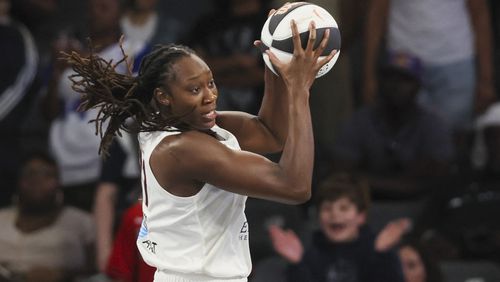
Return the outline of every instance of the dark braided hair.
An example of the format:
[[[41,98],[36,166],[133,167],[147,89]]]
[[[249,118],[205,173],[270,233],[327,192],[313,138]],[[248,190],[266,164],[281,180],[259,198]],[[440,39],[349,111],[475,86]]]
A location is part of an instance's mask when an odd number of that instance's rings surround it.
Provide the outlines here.
[[[125,121],[129,118],[134,118],[137,131],[146,131],[169,130],[169,127],[175,126],[182,131],[188,128],[181,124],[178,117],[161,112],[153,97],[155,88],[161,88],[168,92],[169,88],[165,83],[175,78],[172,69],[173,64],[181,58],[195,54],[193,50],[185,46],[172,44],[155,46],[153,50],[143,58],[140,65],[139,72],[137,77],[132,76],[128,58],[123,49],[121,38],[120,45],[123,56],[121,60],[115,63],[106,60],[93,53],[93,48],[90,43],[90,55],[85,57],[78,53],[64,54],[65,58],[70,64],[76,73],[68,77],[73,83],[72,89],[81,94],[81,103],[78,111],[84,111],[94,108],[99,109],[97,117],[90,121],[95,123],[96,133],[100,135],[101,139],[99,154],[106,153],[115,135],[121,136],[120,129],[127,131],[132,131],[132,127],[126,125]],[[124,74],[119,73],[115,70],[117,66],[126,63],[128,73]],[[108,120],[107,128],[103,132],[103,127]]]

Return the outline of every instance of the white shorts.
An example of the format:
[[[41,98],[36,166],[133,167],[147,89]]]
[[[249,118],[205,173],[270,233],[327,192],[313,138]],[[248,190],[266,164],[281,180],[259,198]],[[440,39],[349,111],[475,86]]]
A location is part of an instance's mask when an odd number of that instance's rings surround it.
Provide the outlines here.
[[[228,279],[220,278],[216,278],[204,275],[196,274],[167,273],[163,271],[156,270],[154,277],[154,282],[248,282],[247,278],[226,278]]]

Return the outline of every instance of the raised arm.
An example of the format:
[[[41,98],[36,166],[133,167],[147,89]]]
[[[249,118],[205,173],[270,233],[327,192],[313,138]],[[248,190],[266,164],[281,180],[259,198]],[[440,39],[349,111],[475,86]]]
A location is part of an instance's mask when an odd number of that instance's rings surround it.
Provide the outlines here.
[[[155,150],[151,159],[151,166],[161,185],[177,191],[184,191],[182,187],[191,187],[196,184],[209,183],[226,190],[244,195],[287,203],[302,203],[310,198],[314,148],[313,136],[309,104],[309,90],[319,69],[334,56],[334,52],[324,59],[317,61],[326,44],[328,32],[318,48],[314,51],[312,45],[316,39],[316,30],[312,24],[310,28],[310,38],[306,49],[302,49],[296,25],[292,23],[294,46],[294,56],[290,63],[284,64],[268,51],[271,60],[278,70],[286,86],[288,122],[286,126],[288,134],[279,163],[274,163],[259,155],[249,152],[232,150],[223,145],[211,136],[197,131],[190,131],[179,135],[167,137]]]
[[[218,113],[217,121],[218,125],[233,133],[239,141],[241,148],[248,151],[264,154],[278,152],[282,150],[287,136],[288,110],[288,106],[287,89],[282,79],[271,72],[266,65],[265,76],[265,84],[264,95],[258,115],[257,117],[247,113],[230,111]]]

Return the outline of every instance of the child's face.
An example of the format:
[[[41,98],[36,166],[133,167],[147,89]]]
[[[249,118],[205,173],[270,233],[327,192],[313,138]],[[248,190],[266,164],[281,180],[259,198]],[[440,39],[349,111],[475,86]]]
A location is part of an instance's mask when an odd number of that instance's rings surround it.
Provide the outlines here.
[[[365,223],[365,213],[359,211],[356,205],[347,197],[342,197],[335,201],[324,201],[321,205],[319,211],[319,221],[321,229],[327,238],[331,241],[337,243],[347,242],[355,240],[358,236],[360,226]]]

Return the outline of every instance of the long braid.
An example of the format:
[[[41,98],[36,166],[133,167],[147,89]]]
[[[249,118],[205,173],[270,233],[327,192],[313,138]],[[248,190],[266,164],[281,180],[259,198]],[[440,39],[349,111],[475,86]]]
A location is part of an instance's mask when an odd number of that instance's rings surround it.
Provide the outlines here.
[[[187,47],[179,45],[172,45],[158,46],[143,59],[141,63],[138,76],[133,78],[128,63],[128,57],[125,53],[120,42],[120,46],[123,56],[121,60],[115,63],[106,60],[93,53],[93,49],[90,45],[91,53],[87,58],[76,52],[63,54],[76,73],[69,77],[73,84],[72,88],[81,95],[80,111],[85,111],[94,108],[98,108],[98,114],[91,122],[95,122],[96,132],[101,138],[99,153],[106,153],[115,135],[121,135],[120,130],[131,131],[130,127],[124,123],[129,118],[134,119],[139,131],[145,131],[168,130],[168,127],[175,126],[182,130],[186,129],[179,125],[179,117],[171,116],[166,116],[158,111],[151,102],[155,88],[162,87],[168,90],[167,82],[173,78],[172,65],[181,58],[195,53]],[[122,75],[116,71],[116,67],[123,63],[127,64],[128,73]],[[103,128],[108,120],[107,128]]]

